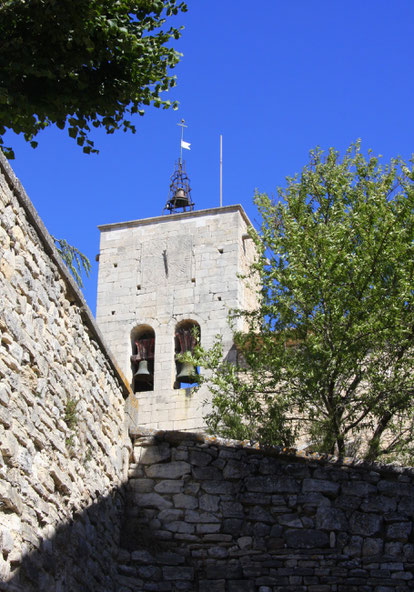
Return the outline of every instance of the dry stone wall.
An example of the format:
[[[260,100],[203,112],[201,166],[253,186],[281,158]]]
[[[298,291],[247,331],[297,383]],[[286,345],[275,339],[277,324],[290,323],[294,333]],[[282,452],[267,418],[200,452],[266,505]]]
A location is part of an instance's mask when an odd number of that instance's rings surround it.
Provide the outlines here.
[[[143,434],[135,440],[128,489],[127,515],[123,531],[120,571],[120,592],[147,591],[250,592],[403,592],[414,589],[414,553],[412,520],[414,511],[414,470],[357,463],[340,463],[334,460],[305,456],[274,449],[261,450],[247,444],[175,432],[163,432],[153,435]]]
[[[124,398],[129,391],[104,343],[82,296],[62,263],[50,237],[4,157],[0,156],[0,505],[0,589],[22,591],[96,591],[117,590],[115,557],[118,550],[120,521],[123,510],[122,485],[127,476],[130,445],[124,427]]]

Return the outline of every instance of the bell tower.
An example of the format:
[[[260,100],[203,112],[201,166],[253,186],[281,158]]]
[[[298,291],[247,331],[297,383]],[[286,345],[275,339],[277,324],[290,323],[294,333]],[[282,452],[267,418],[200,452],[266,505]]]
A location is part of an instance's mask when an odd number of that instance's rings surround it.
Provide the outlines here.
[[[121,369],[130,382],[134,395],[126,402],[131,430],[136,426],[165,430],[203,430],[205,423],[203,417],[209,412],[211,397],[205,385],[196,392],[192,386],[200,370],[183,361],[183,354],[193,350],[198,339],[204,348],[212,347],[217,334],[222,334],[224,354],[230,359],[236,354],[227,320],[229,310],[233,308],[251,309],[255,306],[257,294],[239,276],[247,271],[255,256],[254,244],[248,233],[251,224],[241,204],[195,211],[189,181],[181,155],[171,179],[169,194],[162,216],[100,226],[100,243],[97,312],[97,321],[104,336]]]
[[[104,336],[121,369],[131,383],[135,398],[128,401],[128,412],[132,424],[158,429],[198,430],[204,427],[203,417],[209,409],[209,392],[203,387],[196,393],[188,383],[196,370],[183,367],[177,360],[177,355],[193,348],[196,337],[205,348],[211,347],[217,334],[222,335],[225,354],[230,358],[235,355],[231,331],[227,322],[229,308],[254,308],[257,293],[237,276],[246,272],[255,255],[254,245],[248,234],[250,223],[242,207],[235,205],[196,211],[189,211],[163,216],[101,226],[98,287],[97,321]]]

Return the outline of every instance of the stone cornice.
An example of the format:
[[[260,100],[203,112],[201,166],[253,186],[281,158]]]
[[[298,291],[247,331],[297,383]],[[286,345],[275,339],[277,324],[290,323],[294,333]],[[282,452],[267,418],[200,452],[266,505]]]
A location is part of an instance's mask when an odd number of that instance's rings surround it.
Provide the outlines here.
[[[226,206],[180,213],[135,220],[123,222],[100,225],[97,228],[102,232],[135,227],[154,224],[167,223],[167,222],[207,216],[211,216],[234,212],[239,212],[248,227],[254,227],[240,204]]]

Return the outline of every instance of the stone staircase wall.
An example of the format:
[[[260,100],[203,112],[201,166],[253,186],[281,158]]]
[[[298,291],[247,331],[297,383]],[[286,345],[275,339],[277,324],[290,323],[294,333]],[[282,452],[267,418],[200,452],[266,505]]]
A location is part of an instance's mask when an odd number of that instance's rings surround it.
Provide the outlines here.
[[[123,512],[122,485],[127,477],[130,443],[124,425],[124,400],[129,390],[101,336],[86,303],[59,256],[52,240],[4,157],[0,154],[0,488],[0,590],[63,592],[116,590],[116,556],[119,545],[120,520]]]

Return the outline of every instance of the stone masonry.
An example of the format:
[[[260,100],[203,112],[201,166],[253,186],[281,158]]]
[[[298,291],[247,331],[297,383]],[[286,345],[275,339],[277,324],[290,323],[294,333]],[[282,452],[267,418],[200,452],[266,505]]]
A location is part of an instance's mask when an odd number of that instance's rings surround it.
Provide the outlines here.
[[[117,366],[83,298],[59,256],[50,237],[4,157],[0,156],[0,591],[9,592],[407,592],[414,589],[414,469],[361,463],[273,448],[261,449],[256,443],[228,441],[189,432],[143,430],[135,425],[129,440],[124,399],[133,419],[138,420],[130,387],[130,334],[140,322],[156,333],[156,391],[140,393],[145,421],[176,423],[185,430],[200,424],[199,403],[189,390],[171,388],[174,375],[174,327],[182,320],[198,321],[205,346],[218,330],[225,331],[227,306],[254,306],[254,296],[229,270],[242,271],[254,253],[246,233],[248,222],[239,206],[126,224],[109,230],[100,256],[108,258],[106,282],[115,281],[109,302],[107,332],[119,345],[120,359],[129,375],[127,381]],[[191,246],[191,250],[176,268],[174,253]],[[130,282],[143,296],[132,298],[125,286]],[[188,276],[195,304],[185,302]],[[124,255],[131,249],[137,256],[134,268]],[[147,246],[142,233],[156,233]],[[230,333],[224,333],[226,347],[231,347]],[[165,230],[161,244],[156,228]],[[111,273],[118,269],[123,275],[114,279]],[[167,409],[171,416],[160,418],[160,412]],[[197,242],[203,232],[206,248]],[[121,248],[125,236],[135,237]],[[208,260],[216,271],[210,277]],[[124,290],[129,304],[121,304]],[[150,290],[152,269],[156,280]]]
[[[251,225],[242,207],[237,205],[101,226],[97,314],[97,321],[125,376],[132,382],[131,337],[138,327],[149,327],[155,334],[154,388],[150,391],[138,393],[129,400],[128,411],[133,429],[138,425],[159,429],[196,430],[204,427],[203,415],[209,410],[203,404],[210,395],[204,387],[196,394],[189,388],[174,388],[176,373],[174,335],[177,324],[184,321],[193,321],[199,325],[202,345],[210,348],[217,334],[222,334],[225,355],[231,354],[232,334],[227,321],[228,311],[232,308],[252,308],[255,304],[256,293],[237,274],[246,272],[255,255],[254,245],[247,232]]]
[[[368,464],[355,461],[340,462],[335,458],[301,454],[276,448],[262,449],[247,442],[230,441],[193,434],[166,432],[153,435],[143,433],[135,438],[128,490],[120,569],[120,592],[151,591],[240,592],[407,592],[414,589],[414,547],[413,543],[414,487],[414,469]]]
[[[121,515],[123,511],[123,498],[119,490],[127,478],[130,444],[125,427],[124,400],[128,395],[129,389],[109,352],[82,296],[55,249],[53,242],[8,164],[0,152],[0,491],[0,590],[35,592],[114,591]]]

